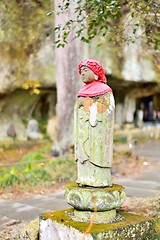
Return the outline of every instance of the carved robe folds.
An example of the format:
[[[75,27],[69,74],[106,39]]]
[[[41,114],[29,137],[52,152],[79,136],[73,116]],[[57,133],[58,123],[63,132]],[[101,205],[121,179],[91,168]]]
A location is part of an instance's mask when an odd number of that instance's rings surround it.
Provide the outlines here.
[[[99,187],[112,186],[111,177],[111,167],[113,151],[113,139],[114,117],[114,109],[115,107],[113,94],[109,91],[108,93],[94,97],[79,97],[76,102],[75,109],[75,118],[74,116],[75,126],[74,128],[75,132],[75,158],[78,163],[78,176],[77,183],[84,185]]]

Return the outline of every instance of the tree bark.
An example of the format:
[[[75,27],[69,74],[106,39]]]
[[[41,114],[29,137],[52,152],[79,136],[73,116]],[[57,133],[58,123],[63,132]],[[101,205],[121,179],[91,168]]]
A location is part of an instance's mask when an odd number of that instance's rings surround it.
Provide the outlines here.
[[[60,148],[58,149],[65,149],[69,146],[73,144],[74,141],[73,136],[73,119],[74,107],[75,103],[76,95],[82,84],[80,80],[77,68],[79,63],[83,57],[83,47],[84,43],[81,42],[78,38],[73,40],[74,36],[74,30],[72,30],[69,35],[68,40],[68,44],[66,44],[64,48],[60,47],[60,48],[55,47],[55,60],[56,72],[57,94],[57,104],[56,108],[57,122],[56,141],[54,144]],[[75,3],[72,3],[68,12],[64,14],[59,16],[55,14],[55,27],[59,24],[64,24],[68,20],[72,18],[72,20],[75,13],[73,12]],[[54,1],[54,6],[55,12],[59,11],[58,4],[62,2],[59,0]]]

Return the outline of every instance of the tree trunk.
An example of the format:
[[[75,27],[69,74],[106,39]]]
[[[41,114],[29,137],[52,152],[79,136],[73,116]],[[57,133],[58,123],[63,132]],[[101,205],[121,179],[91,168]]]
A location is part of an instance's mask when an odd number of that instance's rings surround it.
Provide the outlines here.
[[[64,48],[60,47],[61,48],[55,48],[55,61],[56,71],[57,93],[57,104],[56,108],[57,122],[57,135],[54,147],[61,149],[65,149],[69,146],[73,144],[74,141],[73,136],[73,117],[76,94],[80,88],[82,84],[80,80],[77,68],[79,63],[83,58],[83,51],[82,51],[84,43],[83,43],[78,39],[73,40],[74,36],[74,31],[71,31],[68,40],[68,44],[66,44]],[[68,12],[62,15],[58,16],[55,13],[55,27],[59,24],[64,24],[68,20],[72,18],[73,20],[74,11],[73,11],[75,3],[72,3]],[[59,11],[58,4],[62,2],[59,0],[54,1],[55,6],[55,12]]]

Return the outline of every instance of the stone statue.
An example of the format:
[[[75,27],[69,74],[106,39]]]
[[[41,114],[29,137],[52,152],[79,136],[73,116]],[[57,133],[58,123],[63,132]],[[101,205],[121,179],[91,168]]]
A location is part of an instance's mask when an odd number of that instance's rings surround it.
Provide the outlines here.
[[[104,70],[100,63],[95,60],[89,59],[81,62],[78,67],[79,72],[82,78],[82,80],[85,84],[78,93],[75,108],[74,116],[75,142],[75,156],[77,163],[78,170],[78,174],[77,183],[81,186],[86,186],[101,187],[112,186],[111,177],[111,168],[113,149],[113,139],[114,117],[114,110],[115,106],[114,99],[111,88],[106,84],[106,78],[104,74]]]
[[[13,140],[15,140],[17,135],[14,124],[12,122],[9,126],[9,128],[7,130],[7,135],[11,137],[12,137]]]
[[[103,69],[99,62],[90,59],[81,62],[79,65],[79,72],[82,76],[82,80],[85,84],[80,90],[78,94],[75,109],[75,156],[78,163],[78,176],[77,183],[72,183],[67,185],[65,191],[65,199],[73,208],[41,214],[40,219],[40,240],[49,239],[83,239],[87,240],[120,239],[132,239],[133,235],[138,237],[133,239],[141,239],[153,235],[153,226],[154,220],[148,219],[137,215],[119,211],[117,215],[116,208],[120,208],[125,199],[125,190],[122,185],[112,184],[110,171],[112,158],[112,151],[114,116],[114,99],[111,88],[106,85],[106,80]]]
[[[32,119],[28,122],[27,129],[27,139],[30,140],[35,140],[42,139],[42,135],[43,134],[39,133],[39,125],[37,120],[36,119]]]

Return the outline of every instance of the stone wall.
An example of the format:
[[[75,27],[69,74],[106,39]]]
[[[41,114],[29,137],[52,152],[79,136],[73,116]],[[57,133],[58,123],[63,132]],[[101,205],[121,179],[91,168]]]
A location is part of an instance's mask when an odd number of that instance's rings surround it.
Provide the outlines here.
[[[10,127],[13,123],[16,134],[17,139],[21,140],[25,140],[27,139],[26,130],[27,124],[30,119],[34,118],[38,120],[46,120],[46,125],[48,119],[55,115],[55,110],[56,98],[55,89],[45,90],[41,90],[40,94],[37,95],[32,93],[32,91],[24,90],[20,89],[12,92],[12,93],[1,96],[0,99],[0,140],[6,139],[10,139],[12,138],[8,136],[7,132]]]

